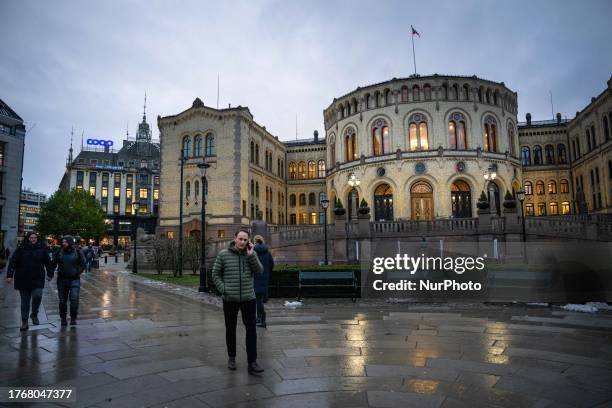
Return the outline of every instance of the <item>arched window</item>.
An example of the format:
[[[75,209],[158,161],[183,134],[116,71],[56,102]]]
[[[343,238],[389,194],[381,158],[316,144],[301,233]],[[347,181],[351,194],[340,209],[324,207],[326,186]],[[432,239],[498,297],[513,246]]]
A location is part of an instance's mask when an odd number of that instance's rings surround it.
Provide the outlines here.
[[[490,152],[497,152],[497,142],[496,138],[497,132],[497,127],[496,120],[491,116],[486,116],[484,124],[484,150]]]
[[[260,161],[259,160],[259,145],[257,144],[255,144],[255,164],[259,165]]]
[[[296,163],[292,162],[290,162],[289,165],[288,170],[289,168],[289,179],[296,179],[297,175],[297,167]]]
[[[548,194],[557,194],[557,185],[555,181],[549,181],[548,184]]]
[[[443,84],[441,88],[442,96],[441,94],[441,99],[445,100],[448,99],[448,86],[447,84]]]
[[[208,133],[206,137],[206,145],[205,147],[207,156],[213,156],[216,154],[215,149],[215,137],[212,133]]]
[[[373,155],[382,155],[390,152],[390,147],[389,132],[387,122],[383,119],[379,119],[375,121],[372,131]]]
[[[448,128],[449,130],[449,145],[450,149],[462,150],[466,149],[466,121],[464,116],[460,113],[453,113],[450,117]]]
[[[408,95],[409,93],[408,88],[407,86],[403,86],[401,89],[401,102],[408,102]]]
[[[451,87],[451,99],[459,100],[459,88],[457,84],[453,84]]]
[[[296,205],[296,196],[295,194],[291,194],[289,198],[289,203],[290,207],[295,207]]]
[[[182,144],[183,158],[189,158],[191,152],[190,147],[190,137],[188,136],[184,136]]]
[[[308,205],[311,206],[315,206],[316,204],[316,194],[314,192],[310,192],[308,198]]]
[[[425,116],[418,113],[414,113],[409,119],[409,147],[410,151],[428,150],[429,146],[428,141],[428,135],[427,120]]]
[[[335,167],[334,166],[336,162],[336,151],[335,140],[332,140],[331,143],[330,155],[331,163],[331,167]]]
[[[481,86],[478,90],[478,100],[481,104],[483,101],[483,89]]]
[[[543,181],[539,180],[536,183],[536,193],[537,195],[541,195],[545,194],[544,185]]]
[[[597,141],[595,129],[594,125],[592,125],[591,128],[592,146],[593,149],[597,147]]]
[[[420,89],[418,85],[414,85],[412,89],[412,100],[415,101],[419,101],[420,99]]]
[[[315,178],[316,176],[316,167],[315,162],[311,160],[311,161],[308,162],[308,178]]]
[[[199,188],[200,185],[198,180],[197,179],[194,183],[194,196],[196,200],[196,202],[198,198],[200,193]]]
[[[326,169],[325,162],[324,160],[319,160],[318,163],[318,178],[324,178],[325,176]]]
[[[603,118],[604,137],[606,141],[610,139],[610,131],[609,126],[608,119],[605,115]]]
[[[514,129],[514,125],[511,121],[507,123],[508,129],[508,143],[510,155],[515,156],[515,146],[514,139],[515,141],[514,134],[515,136]]]
[[[384,94],[384,100],[386,105],[388,105],[392,104],[391,92],[389,89],[385,89]]]
[[[387,184],[381,184],[375,189],[374,196],[374,219],[378,221],[393,221],[393,189]]]
[[[250,183],[250,190],[251,196],[254,196],[255,194],[255,187],[254,180],[251,180]]]
[[[551,164],[554,164],[554,146],[549,144],[545,146],[545,155],[546,163],[547,165]]]
[[[562,179],[560,183],[560,193],[569,193],[569,184],[567,179]]]
[[[489,104],[491,103],[491,90],[489,89],[488,88],[485,95],[486,99],[486,103]]]
[[[357,136],[354,129],[350,126],[346,131],[344,136],[345,141],[346,161],[352,161],[357,159],[356,144],[356,138]]]
[[[526,181],[524,184],[524,188],[526,196],[527,195],[532,195],[533,193],[533,189],[532,184],[530,181]]]
[[[198,134],[197,136],[196,134],[194,145],[194,157],[200,157],[202,154],[202,136]]]
[[[259,198],[260,196],[259,184],[257,181],[255,184],[255,194],[256,198]]]
[[[470,100],[469,89],[469,85],[465,84],[463,86],[463,100],[467,101]]]
[[[188,202],[190,195],[190,188],[191,186],[189,181],[186,181],[185,186],[185,197]]]
[[[559,164],[566,164],[567,162],[566,152],[566,148],[564,144],[558,144],[557,149],[557,155]]]
[[[250,143],[250,162],[253,163],[254,163],[255,154],[254,153],[254,143],[252,140]]]
[[[424,99],[427,101],[431,100],[432,96],[431,91],[431,86],[428,84],[427,83],[424,87]]]
[[[299,205],[301,206],[305,206],[306,204],[306,195],[303,193],[299,195]]]
[[[537,145],[533,147],[534,159],[534,165],[542,165],[543,163],[542,154],[542,150],[541,146]]]
[[[591,143],[591,139],[589,129],[586,129],[586,136],[588,151],[591,151],[593,147],[592,147]]]
[[[305,161],[301,161],[298,165],[298,178],[301,179],[306,179],[306,165]]]
[[[531,156],[529,147],[525,146],[524,145],[521,149],[521,162],[523,166],[530,166],[531,164]]]

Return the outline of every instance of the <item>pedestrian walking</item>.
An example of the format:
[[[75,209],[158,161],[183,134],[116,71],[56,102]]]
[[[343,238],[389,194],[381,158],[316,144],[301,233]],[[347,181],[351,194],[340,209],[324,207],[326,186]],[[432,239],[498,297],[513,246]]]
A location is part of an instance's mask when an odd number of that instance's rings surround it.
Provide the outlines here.
[[[83,254],[85,261],[85,272],[87,273],[91,272],[91,269],[93,261],[95,257],[95,253],[91,243],[89,243],[88,246],[83,249]]]
[[[54,254],[53,261],[53,270],[57,269],[57,281],[60,317],[62,326],[67,326],[68,299],[70,303],[70,325],[76,325],[78,311],[80,288],[80,276],[85,267],[85,260],[81,251],[76,247],[74,237],[67,235],[62,238],[61,248]]]
[[[42,298],[43,290],[45,283],[45,273],[50,281],[53,275],[49,249],[35,232],[29,232],[18,248],[14,251],[9,263],[7,271],[7,282],[10,283],[14,280],[14,289],[19,290],[21,301],[21,322],[20,331],[26,331],[28,328],[28,314],[31,319],[34,326],[39,324],[38,313]]]
[[[9,248],[5,248],[4,255],[5,255],[5,259],[9,260],[10,254],[11,252]]]
[[[262,236],[257,234],[254,238],[255,247],[254,248],[259,260],[263,267],[263,274],[255,274],[254,281],[256,298],[257,326],[266,328],[266,314],[264,308],[264,304],[267,300],[268,296],[269,281],[274,267],[274,260],[272,255],[269,251]]]
[[[212,279],[218,291],[222,294],[226,333],[226,343],[228,355],[228,368],[236,371],[236,331],[238,311],[240,311],[246,331],[246,343],[248,367],[248,374],[260,374],[265,370],[257,364],[256,302],[254,287],[254,276],[263,272],[263,268],[254,251],[253,245],[249,238],[249,232],[241,230],[234,235],[234,239],[229,248],[222,250],[216,257],[212,272]]]

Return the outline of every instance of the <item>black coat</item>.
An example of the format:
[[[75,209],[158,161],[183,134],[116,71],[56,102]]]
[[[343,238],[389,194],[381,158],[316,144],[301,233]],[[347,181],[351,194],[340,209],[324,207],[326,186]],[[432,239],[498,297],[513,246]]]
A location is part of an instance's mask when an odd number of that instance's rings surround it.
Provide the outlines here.
[[[40,242],[33,245],[29,242],[25,242],[14,251],[9,263],[7,277],[14,277],[14,285],[15,289],[25,289],[44,288],[45,282],[45,273],[50,277],[54,276],[51,264],[50,249]]]
[[[66,251],[62,248],[54,252],[52,270],[57,269],[58,275],[58,279],[66,279],[68,280],[79,279],[85,267],[85,258],[81,250],[75,247],[69,247]]]
[[[255,274],[254,279],[254,288],[256,293],[263,294],[267,294],[269,285],[269,281],[271,276],[274,265],[274,260],[266,245],[261,244],[257,244],[254,248],[259,260],[263,267],[263,274]]]

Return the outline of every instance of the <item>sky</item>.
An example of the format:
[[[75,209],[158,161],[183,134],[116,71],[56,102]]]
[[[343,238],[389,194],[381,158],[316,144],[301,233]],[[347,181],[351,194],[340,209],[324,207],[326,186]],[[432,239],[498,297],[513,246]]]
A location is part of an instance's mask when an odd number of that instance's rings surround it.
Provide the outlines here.
[[[111,139],[119,146],[127,131],[133,136],[142,117],[145,91],[147,95],[147,119],[158,139],[157,116],[174,115],[190,107],[197,96],[208,106],[217,106],[217,77],[220,84],[219,106],[248,106],[256,121],[282,140],[300,139],[311,137],[315,128],[324,136],[323,111],[337,97],[366,85],[414,73],[410,28],[412,24],[422,35],[415,38],[417,72],[422,75],[438,74],[471,75],[503,83],[518,93],[519,121],[530,111],[534,120],[552,119],[550,91],[555,111],[570,119],[606,88],[612,69],[612,1],[422,1],[205,1],[68,1],[0,0],[0,39],[0,97],[24,119],[27,129],[23,186],[49,195],[57,189],[64,171],[73,126],[75,153],[79,151],[81,138]]]

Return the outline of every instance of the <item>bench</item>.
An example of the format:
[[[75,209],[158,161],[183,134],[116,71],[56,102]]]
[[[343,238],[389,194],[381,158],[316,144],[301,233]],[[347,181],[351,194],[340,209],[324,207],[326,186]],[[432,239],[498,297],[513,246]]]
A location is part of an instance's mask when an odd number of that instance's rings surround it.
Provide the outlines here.
[[[356,302],[358,284],[355,271],[323,271],[319,272],[311,271],[299,271],[298,300],[302,299],[302,288],[352,288],[352,294],[351,298],[352,302]]]

